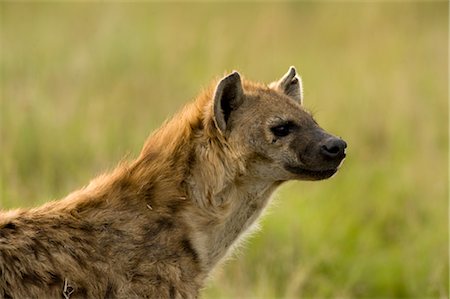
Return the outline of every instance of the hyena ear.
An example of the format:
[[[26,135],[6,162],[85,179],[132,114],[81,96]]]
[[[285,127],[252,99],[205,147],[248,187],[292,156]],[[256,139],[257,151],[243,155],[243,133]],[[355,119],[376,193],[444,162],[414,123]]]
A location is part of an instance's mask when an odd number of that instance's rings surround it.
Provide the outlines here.
[[[230,115],[232,111],[237,109],[242,103],[244,98],[244,94],[242,86],[241,78],[238,72],[235,71],[229,75],[228,75],[221,80],[217,86],[214,95],[214,118],[217,126],[220,131],[225,132],[228,122]]]
[[[289,96],[297,101],[302,105],[303,99],[303,91],[301,78],[297,74],[295,67],[291,66],[289,70],[280,80],[273,82],[269,85],[270,88],[275,89]]]

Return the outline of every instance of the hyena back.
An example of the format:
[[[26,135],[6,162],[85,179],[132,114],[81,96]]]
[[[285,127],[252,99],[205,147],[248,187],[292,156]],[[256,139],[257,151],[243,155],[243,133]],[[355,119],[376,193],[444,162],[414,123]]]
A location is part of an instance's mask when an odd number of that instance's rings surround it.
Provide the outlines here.
[[[302,107],[302,85],[294,67],[278,81],[265,85],[242,80],[238,72],[233,72],[206,90],[193,102],[149,137],[139,157],[133,161],[121,164],[111,173],[98,177],[87,186],[62,199],[34,209],[7,211],[0,213],[0,298],[195,298],[209,273],[256,220],[266,205],[272,192],[282,183],[289,180],[319,180],[331,177],[338,169],[345,156],[346,145],[344,141],[325,132]]]

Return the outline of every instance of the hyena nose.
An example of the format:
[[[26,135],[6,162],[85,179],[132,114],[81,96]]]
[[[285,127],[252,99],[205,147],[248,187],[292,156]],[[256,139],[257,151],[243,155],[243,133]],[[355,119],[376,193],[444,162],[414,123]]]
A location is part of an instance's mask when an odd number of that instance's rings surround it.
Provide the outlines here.
[[[345,141],[339,138],[334,137],[330,137],[332,138],[327,139],[321,148],[321,153],[325,158],[332,159],[338,159],[336,158],[343,159],[345,156],[345,149],[347,145]]]

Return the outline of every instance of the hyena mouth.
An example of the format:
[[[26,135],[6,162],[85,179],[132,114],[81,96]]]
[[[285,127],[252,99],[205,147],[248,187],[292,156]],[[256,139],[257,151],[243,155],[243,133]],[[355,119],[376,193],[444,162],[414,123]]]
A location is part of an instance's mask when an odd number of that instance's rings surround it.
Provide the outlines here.
[[[326,179],[330,177],[335,174],[338,170],[338,168],[327,169],[321,170],[314,170],[306,169],[301,167],[295,166],[286,165],[285,168],[290,172],[299,175],[303,177],[306,177],[313,180],[317,180]]]

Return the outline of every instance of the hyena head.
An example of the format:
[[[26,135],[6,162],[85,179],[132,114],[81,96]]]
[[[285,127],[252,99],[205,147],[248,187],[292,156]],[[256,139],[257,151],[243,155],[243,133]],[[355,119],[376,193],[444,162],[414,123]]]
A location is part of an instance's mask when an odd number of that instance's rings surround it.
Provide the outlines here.
[[[214,96],[214,119],[217,127],[225,137],[229,147],[239,152],[245,158],[247,169],[252,175],[276,181],[282,181],[294,179],[305,180],[319,180],[328,178],[335,174],[346,155],[345,150],[347,146],[345,141],[328,133],[320,127],[310,114],[302,108],[302,80],[297,76],[295,68],[291,67],[287,73],[278,81],[274,82],[267,86],[242,81],[238,73],[234,72],[221,80],[216,88]]]

